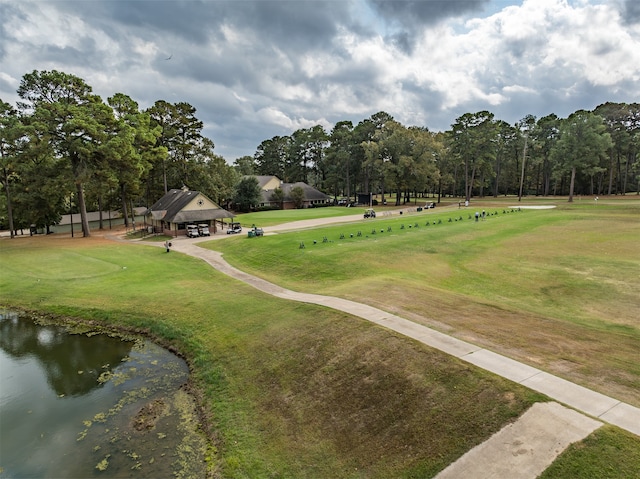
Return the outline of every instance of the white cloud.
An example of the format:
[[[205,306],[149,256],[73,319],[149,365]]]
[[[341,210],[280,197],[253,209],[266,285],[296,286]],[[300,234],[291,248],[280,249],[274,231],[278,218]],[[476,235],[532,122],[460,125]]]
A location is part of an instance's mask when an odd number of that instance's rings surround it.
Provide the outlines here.
[[[498,0],[475,2],[491,13],[483,14],[480,9],[466,11],[463,16],[454,8],[439,13],[437,22],[421,22],[408,16],[409,11],[364,0],[351,0],[334,8],[315,2],[206,2],[206,8],[199,2],[97,2],[92,7],[83,2],[60,3],[0,0],[0,99],[13,102],[20,77],[33,70],[57,69],[83,77],[105,99],[117,92],[127,93],[144,108],[159,100],[190,102],[197,110],[220,153],[230,161],[243,154],[251,155],[262,140],[319,124],[330,130],[336,121],[351,120],[357,122],[382,109],[404,123],[445,130],[462,113],[487,109],[511,124],[529,113],[566,115],[578,109],[590,109],[605,101],[636,101],[640,96],[640,24],[623,19],[618,0],[525,0],[521,2]],[[404,43],[389,34],[408,34]],[[379,14],[382,10],[393,13],[393,20]]]

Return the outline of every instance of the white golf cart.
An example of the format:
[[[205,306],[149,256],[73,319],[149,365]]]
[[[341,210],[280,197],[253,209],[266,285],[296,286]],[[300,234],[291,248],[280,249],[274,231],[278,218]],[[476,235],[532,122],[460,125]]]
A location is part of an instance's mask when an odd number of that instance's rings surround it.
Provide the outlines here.
[[[240,223],[236,222],[232,222],[229,226],[228,231],[227,229],[227,234],[238,234],[242,232],[242,228]]]
[[[186,233],[187,237],[192,238],[200,237],[199,236],[198,227],[195,225],[187,225],[186,229]]]

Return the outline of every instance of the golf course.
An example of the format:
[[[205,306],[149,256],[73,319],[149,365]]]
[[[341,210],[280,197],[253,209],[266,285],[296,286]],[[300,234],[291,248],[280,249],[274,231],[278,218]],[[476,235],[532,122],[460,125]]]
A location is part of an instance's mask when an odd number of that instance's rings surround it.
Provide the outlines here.
[[[191,370],[189,389],[198,401],[203,434],[210,440],[206,456],[211,478],[430,478],[537,404],[550,400],[543,395],[380,326],[331,308],[276,298],[229,277],[196,258],[160,247],[167,237],[138,238],[123,231],[103,231],[82,239],[63,234],[0,238],[0,306],[142,333],[182,354]],[[633,195],[598,199],[528,198],[479,199],[466,208],[453,201],[428,210],[379,208],[375,219],[362,219],[363,208],[324,208],[251,213],[235,217],[247,231],[254,224],[266,229],[262,238],[222,234],[197,246],[221,252],[230,266],[292,291],[325,295],[369,305],[547,372],[640,408],[640,198]],[[640,470],[640,437],[607,423],[560,455],[541,478],[607,477],[624,478],[637,476]]]

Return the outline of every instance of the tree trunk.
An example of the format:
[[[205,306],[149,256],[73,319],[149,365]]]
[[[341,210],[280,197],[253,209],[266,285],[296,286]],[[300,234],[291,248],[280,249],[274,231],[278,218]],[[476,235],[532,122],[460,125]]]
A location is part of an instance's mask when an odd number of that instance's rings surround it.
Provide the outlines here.
[[[167,175],[166,166],[166,161],[164,158],[162,162],[163,168],[163,176],[164,190],[164,194],[168,193]]]
[[[551,173],[550,171],[548,155],[545,153],[542,166],[543,196],[549,196],[550,192],[551,180]]]
[[[495,178],[493,194],[494,198],[497,198],[499,194],[499,185],[501,169],[501,163],[499,159],[497,159],[496,163],[495,174],[496,172]]]
[[[473,185],[475,178],[475,165],[472,169],[472,171],[470,181],[466,179],[465,180],[466,185],[465,198],[466,201],[470,201]]]
[[[568,202],[573,202],[574,187],[575,181],[576,171],[576,167],[574,166],[571,171],[570,185],[569,192],[569,197]]]
[[[610,156],[609,175],[608,195],[611,195],[613,190],[613,182],[615,165],[613,157],[613,151]]]
[[[469,168],[469,160],[465,160],[464,172],[465,180],[465,197],[466,201],[470,201],[470,193],[469,176],[468,172]]]
[[[528,143],[528,134],[526,134],[524,140],[523,155],[522,162],[521,175],[519,189],[519,194],[518,201],[520,202],[523,195],[523,191],[525,175],[525,170],[526,158]]]
[[[101,230],[105,229],[103,227],[103,209],[102,198],[102,194],[98,194],[98,203],[99,223],[99,229]]]
[[[10,232],[10,237],[13,239],[15,236],[14,232],[13,215],[11,197],[9,185],[8,175],[6,169],[4,171],[4,178],[5,176],[4,182],[6,198],[7,214],[8,225]]]
[[[124,220],[124,224],[125,228],[128,228],[129,226],[128,212],[126,198],[126,188],[125,184],[121,184],[120,187],[120,195],[122,207],[122,213]]]
[[[4,175],[4,182],[6,198],[7,215],[8,225],[10,232],[10,236],[12,239],[15,237],[14,230],[13,217],[12,204],[9,183],[8,174],[6,169],[3,169]]]
[[[621,192],[623,196],[626,194],[627,185],[627,181],[630,161],[632,159],[630,154],[627,157],[627,162],[626,160],[625,167],[622,182],[622,188]],[[640,190],[640,179],[638,182],[638,190]]]
[[[76,182],[76,189],[77,193],[78,207],[80,211],[81,219],[81,224],[84,237],[90,237],[90,230],[87,215],[84,193],[83,186],[81,182]]]

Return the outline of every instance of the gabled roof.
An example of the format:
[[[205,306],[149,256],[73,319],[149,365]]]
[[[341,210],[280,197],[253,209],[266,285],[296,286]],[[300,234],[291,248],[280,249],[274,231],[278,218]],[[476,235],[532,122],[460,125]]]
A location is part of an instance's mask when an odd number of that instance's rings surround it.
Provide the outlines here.
[[[146,213],[151,215],[153,219],[174,223],[195,223],[210,220],[224,218],[232,218],[235,216],[219,206],[200,192],[181,189],[172,189],[150,207]],[[189,210],[184,209],[199,196],[209,206],[205,209]]]
[[[275,180],[279,183],[283,183],[275,176],[271,175],[254,175],[255,177],[258,181],[260,188],[264,190],[265,186],[270,182]]]
[[[295,187],[299,187],[303,189],[304,193],[304,201],[325,201],[331,197],[321,192],[315,188],[303,182],[297,182],[295,183],[282,183],[280,187],[283,192],[283,201],[287,202],[292,201],[291,194],[291,190]],[[262,193],[263,201],[266,203],[272,202],[271,197],[274,191],[275,190],[264,190]]]
[[[308,201],[322,200],[323,201],[330,198],[329,196],[321,192],[315,188],[303,182],[298,182],[294,183],[286,183],[281,186],[283,190],[285,198],[290,198],[291,194],[291,190],[296,187],[302,188],[304,192],[304,199]]]

